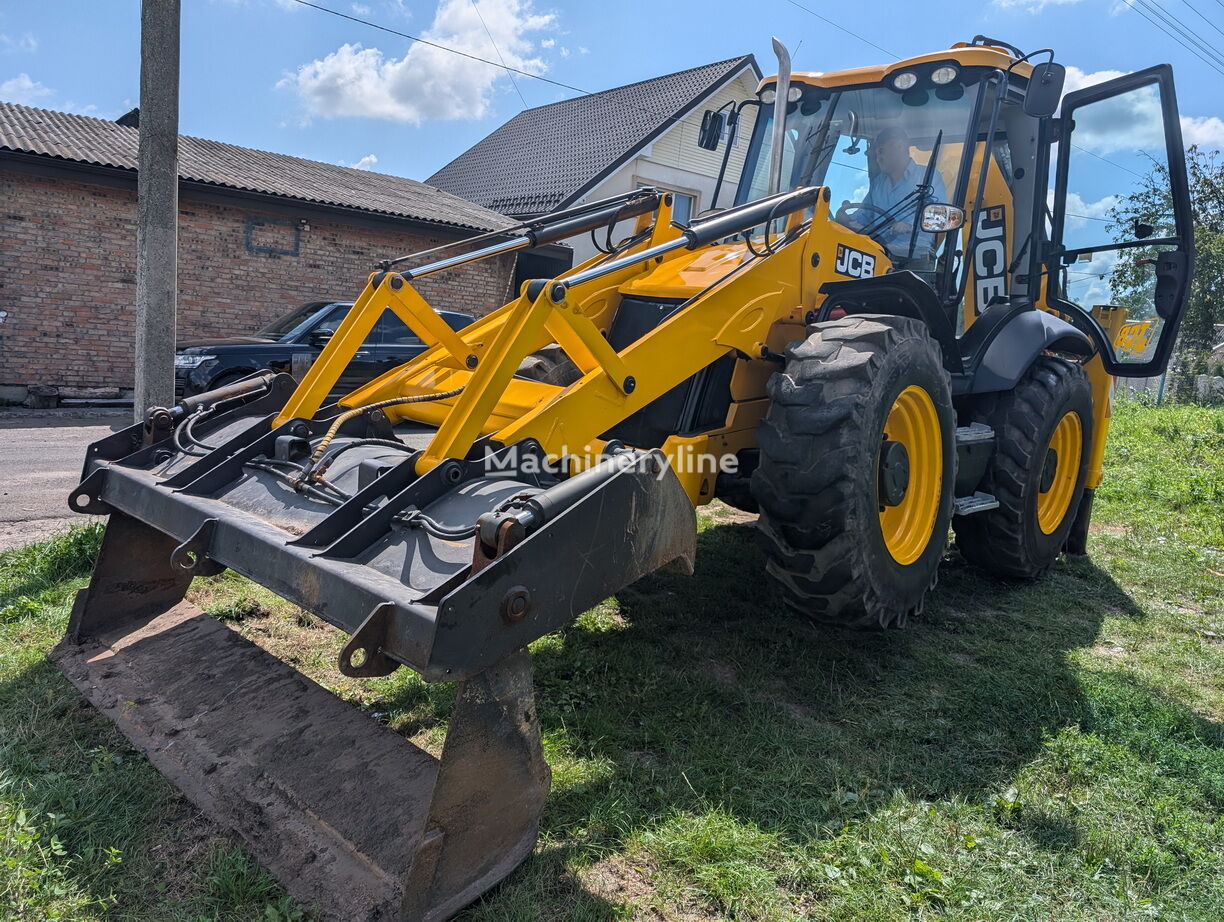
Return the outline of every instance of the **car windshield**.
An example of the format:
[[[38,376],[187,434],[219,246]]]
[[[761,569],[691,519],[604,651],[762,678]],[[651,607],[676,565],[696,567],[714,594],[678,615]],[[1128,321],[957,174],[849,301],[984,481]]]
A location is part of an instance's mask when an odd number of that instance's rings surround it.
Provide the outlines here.
[[[258,331],[256,335],[278,341],[286,341],[292,339],[301,334],[304,330],[324,308],[329,306],[332,302],[310,302],[294,309]]]
[[[927,179],[927,168],[934,152],[936,160],[929,182],[943,200],[954,187],[960,156],[979,85],[957,82],[937,86],[924,79],[904,93],[882,85],[842,90],[795,84],[803,95],[788,107],[782,161],[783,190],[812,184],[829,186],[834,214],[844,202],[868,204],[864,207],[847,209],[839,220],[851,215],[857,220],[844,222],[879,239],[899,217],[907,222],[916,219],[916,188]],[[767,195],[772,135],[772,106],[765,106],[754,131],[737,194],[737,203],[756,200]],[[891,141],[899,154],[884,165],[880,162]],[[884,220],[884,229],[872,227],[888,212],[895,221]]]

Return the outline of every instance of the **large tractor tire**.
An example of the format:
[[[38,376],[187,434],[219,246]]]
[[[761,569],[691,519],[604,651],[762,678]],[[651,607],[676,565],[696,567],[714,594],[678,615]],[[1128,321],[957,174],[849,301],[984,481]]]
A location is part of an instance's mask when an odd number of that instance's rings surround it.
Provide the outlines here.
[[[996,431],[996,448],[980,489],[997,497],[998,508],[952,519],[959,549],[964,559],[996,575],[1019,578],[1036,578],[1052,566],[1066,543],[1082,499],[1092,437],[1092,394],[1084,367],[1052,356],[1040,356],[1012,390],[982,398],[971,411],[973,421],[985,423]]]
[[[946,546],[955,480],[954,410],[939,347],[920,321],[889,315],[858,315],[812,326],[809,337],[788,346],[785,370],[769,379],[770,408],[758,431],[762,460],[751,481],[761,512],[758,524],[770,574],[790,607],[816,620],[858,628],[897,627],[920,608],[935,579]]]
[[[582,378],[582,372],[558,344],[552,344],[524,358],[516,372],[517,376],[563,387],[567,387]]]

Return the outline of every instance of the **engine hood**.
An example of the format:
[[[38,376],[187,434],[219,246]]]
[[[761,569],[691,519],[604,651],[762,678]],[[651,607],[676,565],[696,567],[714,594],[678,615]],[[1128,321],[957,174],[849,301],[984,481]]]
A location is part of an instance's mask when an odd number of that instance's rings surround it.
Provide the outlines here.
[[[648,297],[688,297],[698,293],[719,280],[752,256],[742,243],[728,243],[682,253],[674,258],[669,258],[652,271],[627,282],[621,289],[622,293]]]

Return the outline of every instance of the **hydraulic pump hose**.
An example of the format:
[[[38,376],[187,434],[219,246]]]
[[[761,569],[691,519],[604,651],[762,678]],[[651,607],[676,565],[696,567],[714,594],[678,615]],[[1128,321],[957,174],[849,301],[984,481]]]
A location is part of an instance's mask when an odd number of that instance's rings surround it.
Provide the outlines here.
[[[435,394],[424,394],[388,399],[345,411],[336,418],[313,452],[307,466],[308,472],[318,463],[343,424],[349,420],[367,412],[391,406],[427,402],[451,398],[457,396],[464,390],[460,387],[449,391]]]

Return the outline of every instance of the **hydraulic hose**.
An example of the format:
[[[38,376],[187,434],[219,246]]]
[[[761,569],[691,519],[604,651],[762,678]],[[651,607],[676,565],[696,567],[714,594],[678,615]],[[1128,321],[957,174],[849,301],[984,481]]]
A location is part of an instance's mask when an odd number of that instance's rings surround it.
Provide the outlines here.
[[[392,406],[435,401],[451,398],[459,395],[464,390],[460,387],[441,393],[415,395],[388,399],[348,410],[337,416],[328,430],[314,450],[306,467],[307,473],[318,463],[343,424],[351,419],[374,410]]]

